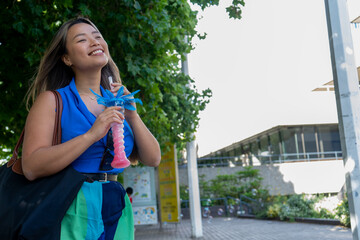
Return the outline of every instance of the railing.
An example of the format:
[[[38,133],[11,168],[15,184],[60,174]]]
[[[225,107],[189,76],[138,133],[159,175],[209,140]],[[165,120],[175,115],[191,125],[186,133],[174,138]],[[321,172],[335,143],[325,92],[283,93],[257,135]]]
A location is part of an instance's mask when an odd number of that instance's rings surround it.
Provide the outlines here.
[[[225,198],[206,198],[200,199],[203,217],[207,217],[211,211],[216,209],[217,214],[222,216],[222,211],[225,216],[234,216],[249,215],[253,215],[257,209],[258,210],[261,205],[258,201],[249,197],[243,195],[239,195],[239,198],[236,198],[228,196]],[[181,208],[189,208],[189,200],[181,200]],[[232,201],[235,204],[231,204]],[[218,204],[212,204],[216,202]],[[220,208],[220,213],[218,212]]]
[[[242,166],[243,164],[243,163],[238,155],[234,157],[217,157],[203,158],[199,158],[197,159],[198,167],[212,167],[231,166]]]
[[[207,207],[213,203],[211,202],[219,201],[223,201],[223,202],[222,206],[223,205],[227,206],[228,205],[227,202],[227,198],[204,198],[200,199],[201,206],[203,207]],[[189,200],[181,200],[181,205],[185,207],[186,208],[190,207],[189,206]]]
[[[257,211],[261,205],[262,208],[263,207],[258,201],[252,198],[248,197],[244,195],[240,195],[239,208],[238,212],[237,213],[238,217],[240,215],[253,215],[256,208]]]
[[[197,158],[197,164],[199,168],[206,167],[231,167],[249,165],[254,165],[252,166],[267,164],[277,163],[298,162],[305,162],[327,160],[342,160],[342,151],[334,151],[330,152],[319,152],[297,153],[274,154],[268,155],[250,155],[246,157],[242,156],[221,157]],[[179,168],[185,168],[187,165],[185,159],[180,159],[178,164]]]
[[[342,152],[340,151],[334,151],[330,152],[320,152],[298,153],[290,153],[274,155],[254,155],[253,158],[257,159],[263,163],[282,163],[286,162],[303,161],[309,161],[330,160],[341,160],[342,158]]]

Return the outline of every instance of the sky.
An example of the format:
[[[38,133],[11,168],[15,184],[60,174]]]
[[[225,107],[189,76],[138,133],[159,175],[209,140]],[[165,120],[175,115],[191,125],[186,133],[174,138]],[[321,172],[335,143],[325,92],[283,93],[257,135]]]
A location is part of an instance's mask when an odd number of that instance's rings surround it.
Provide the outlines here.
[[[194,40],[195,49],[188,56],[189,74],[195,81],[195,85],[199,91],[208,88],[212,89],[213,95],[205,110],[200,113],[200,123],[195,135],[200,157],[278,125],[325,123],[338,123],[334,92],[313,92],[312,90],[332,80],[332,73],[324,0],[256,0],[246,1],[241,20],[229,19],[225,9],[231,2],[227,0],[222,0],[218,7],[212,7],[203,11],[193,6],[193,9],[199,10],[200,19],[196,30],[201,33],[207,32],[206,40]],[[357,0],[348,0],[349,19],[353,20],[360,15],[360,6]],[[359,29],[352,25],[353,39],[360,41]],[[354,49],[360,53],[359,43],[354,42]]]

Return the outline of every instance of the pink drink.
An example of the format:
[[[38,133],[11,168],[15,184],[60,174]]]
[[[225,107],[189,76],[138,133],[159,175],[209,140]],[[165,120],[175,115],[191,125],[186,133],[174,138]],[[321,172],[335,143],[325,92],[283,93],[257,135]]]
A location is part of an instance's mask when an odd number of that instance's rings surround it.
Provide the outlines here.
[[[115,155],[111,165],[114,168],[125,168],[129,166],[131,162],[127,159],[125,151],[124,140],[124,134],[123,136],[124,130],[124,125],[122,124],[115,123],[110,127],[112,128],[114,147],[114,151]],[[124,115],[124,110],[122,107],[121,111]]]

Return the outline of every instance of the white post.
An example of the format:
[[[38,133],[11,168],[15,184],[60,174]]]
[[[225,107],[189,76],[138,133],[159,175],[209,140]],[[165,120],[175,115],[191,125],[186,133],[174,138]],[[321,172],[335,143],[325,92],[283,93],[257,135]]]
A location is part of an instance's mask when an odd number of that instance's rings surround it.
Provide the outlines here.
[[[341,143],[343,154],[343,158],[346,174],[346,184],[349,206],[353,239],[360,240],[359,232],[360,224],[359,220],[360,208],[360,124],[360,105],[359,84],[356,70],[351,32],[346,0],[325,0],[326,13],[332,65],[338,114]]]
[[[203,236],[202,227],[202,219],[201,212],[200,195],[199,190],[198,173],[196,155],[196,146],[195,141],[190,141],[192,142],[187,143],[187,158],[188,172],[189,194],[189,202],[190,214],[192,229],[192,237],[199,238]]]
[[[190,214],[192,230],[192,237],[199,238],[203,236],[202,225],[201,207],[200,198],[199,186],[198,175],[197,162],[196,149],[196,145],[195,140],[187,143],[187,149],[186,147],[187,155],[188,176],[189,192],[189,202]],[[185,75],[189,75],[188,67],[187,54],[186,56],[186,60],[182,62],[182,71]],[[191,137],[194,137],[193,133]],[[187,38],[185,40],[187,43]]]

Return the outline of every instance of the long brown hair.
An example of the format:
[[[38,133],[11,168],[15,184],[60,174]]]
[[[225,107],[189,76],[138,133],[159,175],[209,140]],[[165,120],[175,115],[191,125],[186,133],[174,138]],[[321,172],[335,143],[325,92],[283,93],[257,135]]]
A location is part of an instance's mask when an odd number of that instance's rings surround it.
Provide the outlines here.
[[[94,23],[92,23],[88,18],[78,17],[65,22],[59,29],[53,38],[41,61],[36,74],[29,88],[26,99],[26,104],[28,111],[35,98],[42,92],[48,90],[55,90],[67,86],[71,81],[74,76],[73,70],[62,61],[62,57],[66,52],[66,40],[69,29],[75,24],[84,23],[88,24],[98,30]],[[106,89],[110,89],[110,85],[108,79],[111,76],[114,82],[121,82],[119,71],[115,63],[109,55],[108,63],[101,69],[101,85]]]

